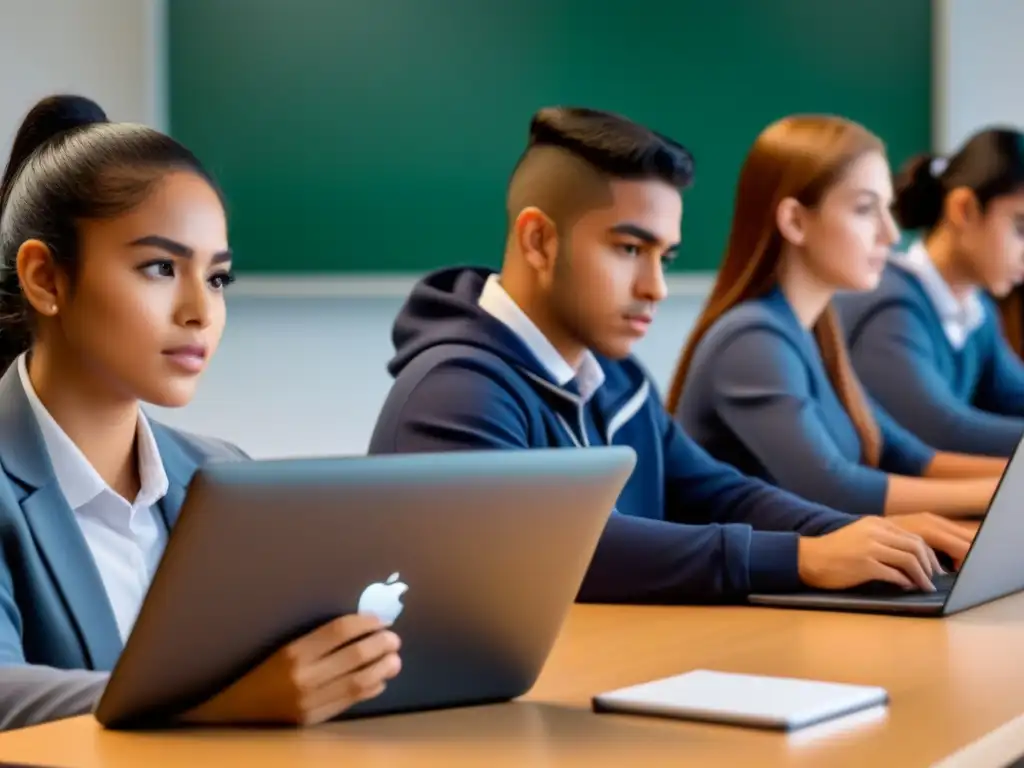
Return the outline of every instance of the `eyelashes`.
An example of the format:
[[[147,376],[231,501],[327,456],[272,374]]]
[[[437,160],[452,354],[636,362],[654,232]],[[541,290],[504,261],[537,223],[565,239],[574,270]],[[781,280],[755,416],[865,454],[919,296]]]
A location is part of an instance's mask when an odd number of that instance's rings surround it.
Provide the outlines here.
[[[175,275],[175,264],[173,260],[167,259],[161,259],[148,262],[137,267],[138,271],[152,279],[172,279]],[[215,290],[223,290],[235,282],[236,277],[233,271],[229,269],[218,271],[209,277],[208,281]]]
[[[211,283],[216,280],[217,282],[214,287],[223,290],[225,289],[236,281],[236,276],[234,272],[230,270],[226,270],[215,274],[210,279]]]

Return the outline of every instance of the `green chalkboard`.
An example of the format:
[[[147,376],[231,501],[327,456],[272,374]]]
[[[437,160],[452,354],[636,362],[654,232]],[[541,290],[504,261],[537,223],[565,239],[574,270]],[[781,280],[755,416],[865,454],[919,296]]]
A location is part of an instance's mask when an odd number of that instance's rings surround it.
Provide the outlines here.
[[[867,124],[888,142],[894,162],[930,146],[931,0],[720,0],[516,0],[169,0],[170,130],[203,158],[223,183],[230,203],[232,238],[241,272],[360,273],[415,273],[449,263],[499,264],[504,242],[503,194],[509,172],[523,146],[531,113],[545,104],[575,104],[619,111],[679,139],[694,151],[698,168],[696,184],[687,197],[680,270],[714,269],[722,252],[739,165],[752,140],[767,123],[791,112],[841,113]]]

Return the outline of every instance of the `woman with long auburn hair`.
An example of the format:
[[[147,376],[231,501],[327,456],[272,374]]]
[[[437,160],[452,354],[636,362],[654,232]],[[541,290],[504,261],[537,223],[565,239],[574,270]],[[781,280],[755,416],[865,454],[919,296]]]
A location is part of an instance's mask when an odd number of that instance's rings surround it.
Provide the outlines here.
[[[687,431],[715,457],[809,498],[853,514],[897,515],[925,510],[951,517],[975,516],[985,511],[1005,464],[1004,460],[937,452],[900,427],[864,393],[852,369],[831,299],[839,291],[868,291],[876,287],[898,233],[889,211],[893,191],[885,149],[879,138],[861,126],[842,117],[792,116],[771,125],[758,137],[741,170],[727,249],[712,292],[687,344],[672,383],[667,405]]]

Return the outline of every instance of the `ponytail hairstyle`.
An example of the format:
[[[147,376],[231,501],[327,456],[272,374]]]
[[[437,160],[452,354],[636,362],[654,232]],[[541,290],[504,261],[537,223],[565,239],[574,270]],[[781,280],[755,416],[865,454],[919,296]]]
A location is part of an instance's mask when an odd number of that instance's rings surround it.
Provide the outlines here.
[[[200,175],[224,201],[217,184],[191,152],[166,135],[143,125],[110,122],[101,107],[88,98],[71,95],[56,95],[42,99],[27,113],[14,139],[11,154],[0,182],[0,373],[32,346],[34,315],[21,290],[17,267],[18,252],[24,242],[35,239],[45,243],[56,266],[74,282],[78,264],[78,225],[80,221],[113,218],[129,212],[144,201],[156,183],[170,171],[184,171]]]
[[[870,152],[885,153],[882,140],[858,124],[840,117],[808,115],[787,117],[766,128],[756,140],[741,169],[726,252],[708,300],[687,343],[669,389],[666,408],[675,413],[696,348],[705,335],[721,316],[742,302],[764,295],[774,289],[784,241],[775,221],[778,207],[785,198],[794,198],[809,209],[815,207],[855,160]],[[848,352],[834,308],[829,306],[812,329],[829,379],[861,438],[863,464],[877,467],[882,449],[879,429],[849,359]]]
[[[925,153],[911,159],[901,168],[894,181],[895,197],[892,211],[897,223],[905,230],[921,230],[928,235],[942,222],[946,195],[956,188],[968,188],[973,192],[983,212],[993,199],[1024,190],[1024,136],[1018,131],[1006,128],[992,127],[976,133],[949,159]]]

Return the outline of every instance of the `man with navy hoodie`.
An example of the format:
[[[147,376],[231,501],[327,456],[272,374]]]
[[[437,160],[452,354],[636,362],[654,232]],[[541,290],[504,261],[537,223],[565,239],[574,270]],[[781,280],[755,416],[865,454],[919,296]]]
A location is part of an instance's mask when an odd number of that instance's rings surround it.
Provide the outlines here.
[[[381,413],[369,449],[371,454],[429,451],[630,445],[638,453],[638,464],[609,520],[579,594],[581,602],[665,602],[729,600],[757,591],[791,591],[800,587],[845,588],[875,579],[932,590],[930,576],[939,566],[929,543],[959,559],[966,553],[965,541],[950,533],[950,523],[928,515],[904,516],[893,522],[876,517],[860,519],[811,504],[714,461],[681,431],[663,408],[646,372],[630,355],[632,345],[644,335],[666,290],[662,268],[677,250],[682,211],[681,192],[692,178],[692,158],[683,147],[617,115],[582,109],[547,108],[533,116],[529,146],[514,171],[508,192],[509,233],[503,269],[453,268],[432,273],[416,286],[394,325],[393,338],[397,352],[388,368],[396,380]]]

